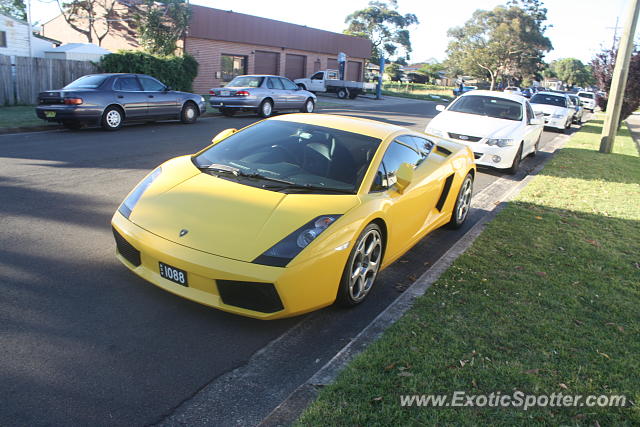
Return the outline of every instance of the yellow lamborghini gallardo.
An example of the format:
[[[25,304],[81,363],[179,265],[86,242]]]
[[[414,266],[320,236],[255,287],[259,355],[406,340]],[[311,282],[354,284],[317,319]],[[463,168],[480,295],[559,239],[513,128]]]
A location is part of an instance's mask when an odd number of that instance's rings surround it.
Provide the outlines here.
[[[216,136],[210,146],[195,154],[169,160],[148,174],[125,199],[112,219],[118,259],[135,273],[152,283],[179,296],[229,312],[261,319],[275,319],[304,313],[335,303],[351,306],[361,303],[373,288],[378,272],[392,263],[432,230],[447,224],[454,228],[462,225],[469,211],[475,168],[473,153],[464,145],[382,122],[333,115],[293,114],[257,122],[241,130],[227,129]]]

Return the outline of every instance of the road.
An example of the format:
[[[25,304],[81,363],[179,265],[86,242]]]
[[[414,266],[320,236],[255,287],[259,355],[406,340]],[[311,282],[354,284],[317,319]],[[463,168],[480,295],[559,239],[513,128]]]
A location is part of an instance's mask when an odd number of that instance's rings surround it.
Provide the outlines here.
[[[211,117],[192,125],[162,123],[128,126],[114,134],[95,129],[0,135],[0,393],[0,425],[140,425],[177,422],[225,425],[256,423],[319,368],[387,306],[484,213],[473,211],[464,230],[438,231],[422,241],[402,259],[380,274],[376,287],[365,303],[351,311],[332,307],[298,318],[264,322],[223,313],[176,297],[141,280],[116,261],[109,220],[122,199],[148,171],[168,158],[200,150],[218,131],[231,127],[240,128],[258,119],[249,115],[235,118]],[[325,112],[355,115],[383,120],[421,131],[436,112],[433,103],[397,99],[381,104],[369,99],[339,105],[335,99],[324,98]],[[483,190],[503,174],[487,171],[477,175],[476,192]],[[509,179],[518,180],[545,156],[523,161],[523,173]],[[543,145],[559,134],[544,132]]]

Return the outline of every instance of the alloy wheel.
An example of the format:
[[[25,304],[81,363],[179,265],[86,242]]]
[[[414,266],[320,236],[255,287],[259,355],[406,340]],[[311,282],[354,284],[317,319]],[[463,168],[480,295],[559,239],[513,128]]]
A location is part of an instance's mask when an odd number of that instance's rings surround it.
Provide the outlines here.
[[[382,239],[380,233],[375,229],[371,229],[359,240],[355,249],[355,253],[349,270],[349,295],[354,302],[359,302],[364,299],[371,289],[378,272],[382,255]]]
[[[121,121],[121,117],[120,113],[116,110],[112,110],[107,113],[106,120],[107,124],[112,128],[116,128],[120,125]]]
[[[457,204],[456,219],[458,223],[462,223],[466,217],[468,213],[470,207],[472,192],[472,179],[466,179],[461,190],[459,195],[459,199]]]

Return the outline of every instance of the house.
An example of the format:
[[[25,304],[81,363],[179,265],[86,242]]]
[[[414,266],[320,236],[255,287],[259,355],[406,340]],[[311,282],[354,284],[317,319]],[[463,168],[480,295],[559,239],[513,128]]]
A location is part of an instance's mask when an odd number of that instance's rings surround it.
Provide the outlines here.
[[[368,39],[346,35],[250,15],[195,5],[191,5],[192,13],[188,29],[180,47],[195,57],[199,64],[198,74],[194,82],[194,92],[207,93],[210,88],[224,85],[237,75],[246,74],[272,74],[281,75],[294,79],[307,76],[320,69],[338,69],[338,53],[343,52],[347,55],[345,74],[348,80],[363,81],[366,61],[371,55],[372,45]],[[140,49],[139,43],[131,33],[132,29],[126,24],[120,28],[114,27],[100,45],[112,51],[122,49]],[[69,27],[61,16],[43,24],[43,34],[61,39],[66,42],[86,42],[86,38]]]
[[[23,56],[44,57],[44,51],[61,44],[55,40],[38,36],[31,31],[28,23],[5,14],[0,13],[0,55],[13,56]]]
[[[86,43],[71,43],[63,45],[48,50],[44,52],[46,58],[86,61],[91,61],[98,62],[104,55],[112,53],[110,51],[94,44]]]

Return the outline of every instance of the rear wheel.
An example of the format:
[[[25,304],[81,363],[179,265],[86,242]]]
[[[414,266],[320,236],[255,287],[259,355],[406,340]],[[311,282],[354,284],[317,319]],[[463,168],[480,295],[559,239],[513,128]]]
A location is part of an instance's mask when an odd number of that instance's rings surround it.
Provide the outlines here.
[[[382,239],[382,233],[379,226],[374,223],[370,223],[363,231],[358,238],[347,261],[340,283],[336,300],[338,304],[348,307],[354,306],[362,302],[369,293],[377,277],[381,262],[384,248],[384,243]]]
[[[258,114],[263,118],[267,118],[271,116],[273,112],[273,104],[271,100],[269,99],[265,99],[260,105],[258,110]]]
[[[300,112],[305,113],[311,113],[314,111],[315,105],[315,104],[313,100],[314,99],[308,98],[305,102],[303,106],[301,107]]]
[[[117,130],[122,127],[123,123],[123,112],[119,107],[115,106],[109,106],[104,112],[101,120],[101,124],[102,128],[106,130],[113,131]]]
[[[341,99],[345,99],[349,96],[349,92],[347,88],[339,88],[337,92],[337,97]]]
[[[460,188],[448,227],[450,228],[457,229],[463,225],[467,217],[470,208],[473,189],[473,176],[470,172],[465,178]]]
[[[196,122],[198,117],[198,113],[196,105],[191,102],[188,102],[183,106],[180,117],[181,118],[181,122],[187,124],[191,124]]]

